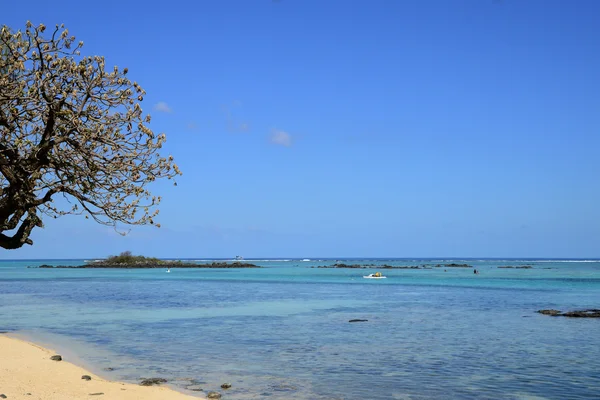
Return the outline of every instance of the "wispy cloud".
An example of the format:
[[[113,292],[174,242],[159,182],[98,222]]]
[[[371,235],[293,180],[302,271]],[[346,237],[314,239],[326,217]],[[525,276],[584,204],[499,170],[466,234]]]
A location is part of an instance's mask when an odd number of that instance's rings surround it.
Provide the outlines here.
[[[195,131],[199,129],[198,125],[194,122],[190,122],[186,125],[186,129]]]
[[[230,132],[247,132],[250,128],[249,123],[244,121],[240,122],[234,115],[234,109],[238,108],[238,109],[242,107],[242,102],[239,100],[234,100],[231,105],[226,105],[222,106],[226,118],[227,128]]]
[[[286,147],[291,147],[292,143],[292,136],[288,133],[284,131],[275,129],[273,129],[270,136],[270,142],[274,144],[279,145]]]
[[[155,104],[154,109],[155,111],[160,112],[171,113],[172,111],[171,107],[165,102],[162,102],[162,101]]]

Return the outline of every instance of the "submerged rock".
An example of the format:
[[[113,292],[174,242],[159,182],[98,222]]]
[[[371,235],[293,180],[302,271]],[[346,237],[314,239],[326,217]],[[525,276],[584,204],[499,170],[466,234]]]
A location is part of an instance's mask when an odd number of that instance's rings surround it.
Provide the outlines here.
[[[366,319],[352,319],[347,322],[353,323],[356,322],[368,322],[368,320]]]
[[[445,264],[446,267],[457,268],[473,268],[473,266],[466,264],[451,263],[449,264]]]
[[[536,311],[541,314],[553,316],[559,316],[575,318],[600,318],[600,309],[592,309],[578,310],[566,312],[562,312],[558,310],[552,309],[545,309]]]
[[[208,393],[207,396],[208,399],[219,399],[223,396],[219,393],[214,391],[212,391]]]
[[[221,386],[222,389],[228,389],[232,387],[233,386],[229,383],[223,383]]]
[[[545,309],[541,310],[536,311],[541,314],[555,316],[560,314],[561,313],[559,310],[551,309]]]
[[[163,378],[148,378],[150,379],[145,379],[141,381],[140,385],[143,386],[149,386],[162,384],[167,382],[167,380]]]
[[[600,309],[588,309],[586,310],[579,310],[568,312],[562,313],[561,316],[569,317],[582,318],[600,318]]]
[[[295,391],[299,389],[295,386],[289,384],[281,383],[283,384],[276,385],[271,387],[272,390],[280,392],[284,392]]]
[[[50,357],[51,360],[56,361],[62,361],[62,357],[59,355],[54,355]]]

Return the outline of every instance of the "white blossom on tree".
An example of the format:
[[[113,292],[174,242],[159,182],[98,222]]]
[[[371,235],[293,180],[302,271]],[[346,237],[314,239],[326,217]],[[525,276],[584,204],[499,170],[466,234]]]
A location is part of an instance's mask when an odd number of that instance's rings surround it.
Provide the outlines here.
[[[104,58],[100,56],[80,56],[83,41],[77,43],[64,26],[58,26],[45,38],[45,25],[34,26],[28,21],[25,30],[14,32],[6,26],[1,27],[0,38],[0,248],[15,249],[34,242],[29,238],[32,228],[42,226],[42,216],[57,217],[68,214],[81,214],[102,224],[114,226],[118,223],[139,225],[155,223],[160,197],[152,195],[147,187],[149,183],[162,178],[172,179],[181,173],[171,156],[163,157],[158,153],[166,139],[165,134],[156,134],[148,127],[150,115],[144,114],[140,105],[146,92],[138,84],[127,79],[128,68],[106,68]],[[56,196],[65,196],[67,207],[57,205],[53,200]]]

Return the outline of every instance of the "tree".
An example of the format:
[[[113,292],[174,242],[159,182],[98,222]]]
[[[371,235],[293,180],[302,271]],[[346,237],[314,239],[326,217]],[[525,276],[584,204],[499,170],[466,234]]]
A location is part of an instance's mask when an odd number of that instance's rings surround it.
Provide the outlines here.
[[[83,42],[76,43],[63,26],[58,27],[46,38],[42,37],[46,27],[42,24],[36,27],[27,21],[25,32],[15,32],[3,25],[0,34],[0,160],[0,248],[14,249],[33,243],[29,237],[33,228],[43,226],[41,216],[56,218],[68,214],[83,214],[99,223],[116,227],[117,223],[137,225],[153,224],[160,198],[149,193],[148,184],[160,178],[172,179],[181,173],[171,156],[163,157],[158,153],[167,137],[163,134],[155,134],[148,126],[150,115],[144,115],[140,106],[145,92],[138,84],[127,79],[127,68],[106,71],[104,58],[99,56],[80,56]],[[54,202],[56,196],[63,196],[67,201]]]

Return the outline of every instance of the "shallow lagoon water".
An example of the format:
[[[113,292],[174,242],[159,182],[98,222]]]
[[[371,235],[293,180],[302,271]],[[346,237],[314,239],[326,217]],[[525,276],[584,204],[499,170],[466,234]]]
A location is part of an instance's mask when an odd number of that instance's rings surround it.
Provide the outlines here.
[[[595,399],[600,389],[600,320],[556,318],[534,313],[541,308],[573,309],[600,308],[600,262],[552,260],[353,260],[345,263],[408,265],[468,263],[482,272],[474,276],[472,268],[438,268],[414,270],[383,270],[387,280],[363,280],[369,269],[320,269],[315,266],[333,264],[335,260],[303,262],[299,260],[253,261],[264,269],[172,269],[170,275],[159,269],[138,270],[54,269],[25,268],[45,263],[79,265],[84,260],[0,261],[0,330],[11,330],[26,338],[49,346],[106,378],[136,382],[141,377],[159,376],[168,378],[175,387],[183,391],[193,378],[205,391],[220,390],[227,399],[559,399]],[[533,269],[497,269],[501,265],[532,265]],[[218,387],[228,381],[234,386],[225,392]],[[356,317],[369,322],[347,323]]]

